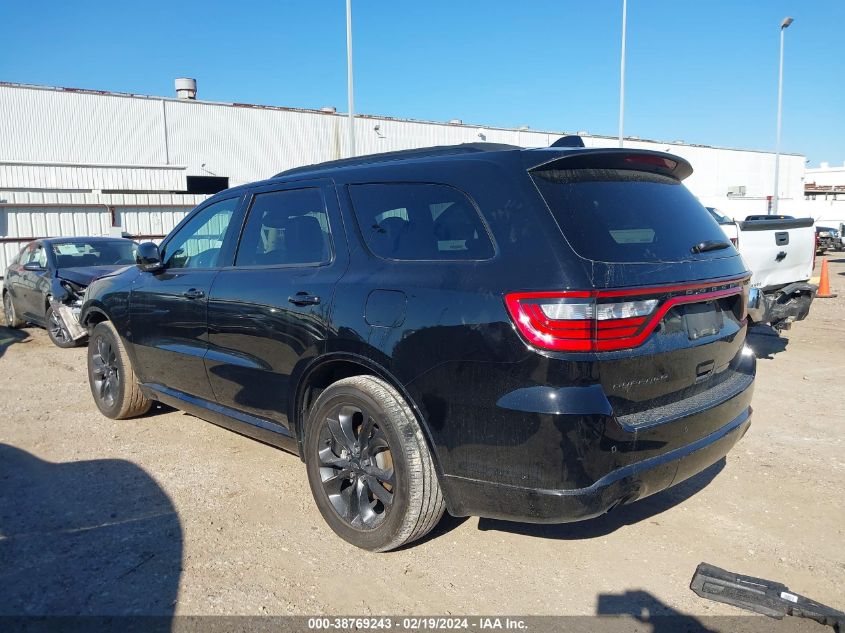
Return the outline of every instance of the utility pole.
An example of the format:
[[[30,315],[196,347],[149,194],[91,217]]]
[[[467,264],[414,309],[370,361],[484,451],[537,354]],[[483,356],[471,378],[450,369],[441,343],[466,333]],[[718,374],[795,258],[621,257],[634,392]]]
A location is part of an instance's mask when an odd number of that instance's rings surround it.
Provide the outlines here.
[[[783,79],[784,43],[784,37],[785,31],[793,22],[793,17],[787,17],[782,22],[780,28],[780,44],[779,67],[777,116],[776,148],[775,159],[774,188],[771,211],[768,213],[777,215],[779,204],[779,169],[781,137],[782,105]]]
[[[623,147],[624,110],[625,90],[625,72],[626,50],[627,11],[627,0],[623,0],[622,23],[621,57],[620,80],[620,98],[619,121],[619,132],[618,136],[619,148]]]
[[[348,136],[349,156],[352,157],[356,156],[354,119],[354,99],[353,76],[352,41],[352,33],[351,0],[346,0],[346,19],[347,41],[347,78],[348,100]]]

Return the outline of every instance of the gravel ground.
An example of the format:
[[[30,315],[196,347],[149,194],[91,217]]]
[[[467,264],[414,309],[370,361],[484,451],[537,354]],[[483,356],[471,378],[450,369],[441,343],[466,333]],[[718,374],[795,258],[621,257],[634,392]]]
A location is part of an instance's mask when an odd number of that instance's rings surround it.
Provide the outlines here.
[[[845,415],[840,401],[845,355],[845,259],[831,258],[832,285],[842,296],[815,302],[809,319],[780,336],[771,331],[755,331],[749,339],[759,358],[752,429],[721,464],[672,489],[587,523],[542,527],[489,520],[446,518],[431,536],[409,548],[388,554],[365,553],[336,538],[323,522],[311,498],[301,461],[296,457],[176,411],[161,408],[140,419],[113,422],[99,415],[88,392],[84,349],[63,350],[53,347],[42,329],[13,331],[0,326],[0,613],[287,614],[563,614],[630,613],[738,614],[734,608],[701,600],[687,588],[696,565],[703,560],[742,573],[778,580],[820,601],[845,609],[845,534],[845,445]]]

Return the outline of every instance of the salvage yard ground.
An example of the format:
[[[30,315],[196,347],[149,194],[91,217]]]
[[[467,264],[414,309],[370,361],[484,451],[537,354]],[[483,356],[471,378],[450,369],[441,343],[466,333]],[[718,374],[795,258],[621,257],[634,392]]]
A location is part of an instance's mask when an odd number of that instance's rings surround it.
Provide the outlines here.
[[[733,608],[699,599],[687,588],[694,569],[701,560],[742,573],[778,580],[817,600],[845,610],[845,448],[845,259],[833,254],[831,260],[831,285],[839,298],[815,301],[809,318],[780,336],[768,329],[755,329],[749,340],[759,359],[751,430],[723,462],[679,486],[595,520],[579,524],[544,526],[446,517],[431,536],[409,548],[388,554],[370,554],[350,546],[331,533],[312,501],[300,459],[171,409],[157,409],[141,419],[114,422],[99,414],[88,391],[84,349],[61,350],[52,346],[45,331],[33,328],[15,331],[0,326],[0,613],[322,614],[567,614],[677,612],[693,615],[738,614]]]

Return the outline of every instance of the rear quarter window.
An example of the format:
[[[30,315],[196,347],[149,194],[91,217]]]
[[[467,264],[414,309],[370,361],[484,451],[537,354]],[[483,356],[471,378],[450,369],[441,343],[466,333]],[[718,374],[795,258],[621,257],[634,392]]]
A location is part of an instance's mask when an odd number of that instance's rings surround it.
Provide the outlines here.
[[[495,252],[492,242],[475,206],[464,193],[448,185],[412,183],[350,184],[349,191],[358,224],[366,244],[374,254],[385,259],[406,260],[481,260],[491,258]]]
[[[687,261],[736,255],[732,248],[696,254],[691,249],[700,242],[713,241],[724,242],[726,238],[720,227],[703,205],[676,179],[660,174],[624,169],[551,169],[532,172],[532,178],[572,248],[582,257],[596,261],[621,262]]]

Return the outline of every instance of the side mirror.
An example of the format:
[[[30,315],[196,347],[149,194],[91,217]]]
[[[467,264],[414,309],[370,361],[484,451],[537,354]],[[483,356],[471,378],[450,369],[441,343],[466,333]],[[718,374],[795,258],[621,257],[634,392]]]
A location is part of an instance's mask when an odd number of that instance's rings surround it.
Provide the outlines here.
[[[136,264],[141,271],[148,272],[156,272],[163,269],[160,252],[158,246],[152,242],[143,242],[137,247],[136,256]]]
[[[28,262],[23,266],[24,270],[28,271],[37,272],[41,272],[45,270],[45,268],[41,266],[38,262]]]

